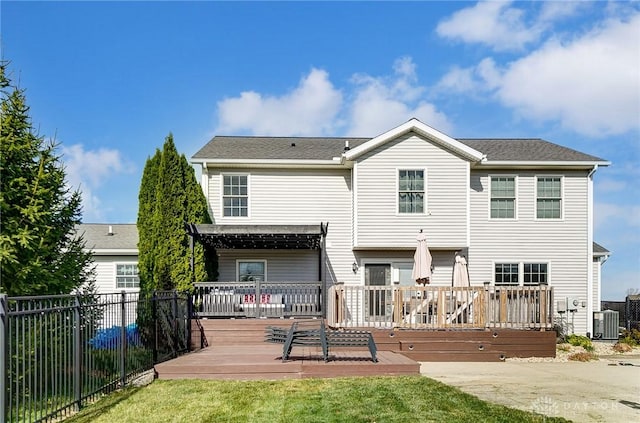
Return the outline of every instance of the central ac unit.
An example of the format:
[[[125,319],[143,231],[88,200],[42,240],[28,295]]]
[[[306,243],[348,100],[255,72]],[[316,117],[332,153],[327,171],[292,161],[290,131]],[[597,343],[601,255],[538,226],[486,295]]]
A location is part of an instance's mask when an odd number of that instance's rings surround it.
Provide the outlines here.
[[[605,311],[595,312],[593,314],[593,321],[594,339],[609,340],[618,340],[619,311],[606,310]]]

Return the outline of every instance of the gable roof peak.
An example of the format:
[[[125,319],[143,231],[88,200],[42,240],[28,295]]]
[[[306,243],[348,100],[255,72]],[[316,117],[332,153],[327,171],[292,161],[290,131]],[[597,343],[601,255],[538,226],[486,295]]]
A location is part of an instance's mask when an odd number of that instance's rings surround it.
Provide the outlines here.
[[[471,161],[478,162],[484,159],[484,154],[477,150],[470,147],[426,124],[414,117],[402,124],[384,133],[379,135],[355,148],[346,151],[343,155],[346,160],[353,160],[370,151],[409,132],[413,132],[455,152],[465,158]]]

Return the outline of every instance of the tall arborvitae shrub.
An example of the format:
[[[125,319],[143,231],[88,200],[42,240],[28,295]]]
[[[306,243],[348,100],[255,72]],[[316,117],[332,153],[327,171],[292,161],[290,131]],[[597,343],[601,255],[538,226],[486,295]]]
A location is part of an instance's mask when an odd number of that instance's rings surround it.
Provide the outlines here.
[[[212,280],[215,276],[215,270],[212,265],[213,254],[205,254],[204,248],[196,243],[194,251],[195,270],[192,274],[190,267],[190,257],[189,238],[185,229],[185,223],[212,223],[207,210],[206,199],[196,179],[195,174],[184,155],[178,154],[173,139],[170,134],[165,140],[162,151],[157,151],[153,158],[148,159],[143,175],[139,197],[138,229],[139,235],[139,262],[142,294],[149,293],[155,290],[176,289],[182,291],[192,291],[194,281]]]

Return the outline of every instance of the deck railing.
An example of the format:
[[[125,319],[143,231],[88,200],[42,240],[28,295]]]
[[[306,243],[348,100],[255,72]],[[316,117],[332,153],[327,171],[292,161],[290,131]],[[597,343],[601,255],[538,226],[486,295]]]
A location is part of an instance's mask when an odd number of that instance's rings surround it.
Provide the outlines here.
[[[329,325],[335,327],[377,327],[421,329],[465,328],[551,329],[553,325],[553,288],[546,286],[514,287],[480,286],[464,287],[439,287],[435,286],[415,287],[385,286],[358,286],[337,285],[330,287],[327,304],[327,320]]]
[[[271,317],[317,317],[322,316],[323,309],[322,282],[260,281],[240,282],[234,281],[228,282],[196,282],[193,297],[194,311],[198,317]]]

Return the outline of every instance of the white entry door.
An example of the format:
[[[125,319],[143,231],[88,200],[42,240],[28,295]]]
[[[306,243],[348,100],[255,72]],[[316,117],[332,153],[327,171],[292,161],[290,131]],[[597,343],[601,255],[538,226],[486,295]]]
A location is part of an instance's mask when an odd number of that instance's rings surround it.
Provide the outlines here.
[[[387,316],[391,317],[392,305],[391,291],[387,288],[391,285],[391,264],[365,264],[365,286],[369,286],[368,294],[365,298],[365,302],[366,316],[369,321],[376,321],[385,320]]]

